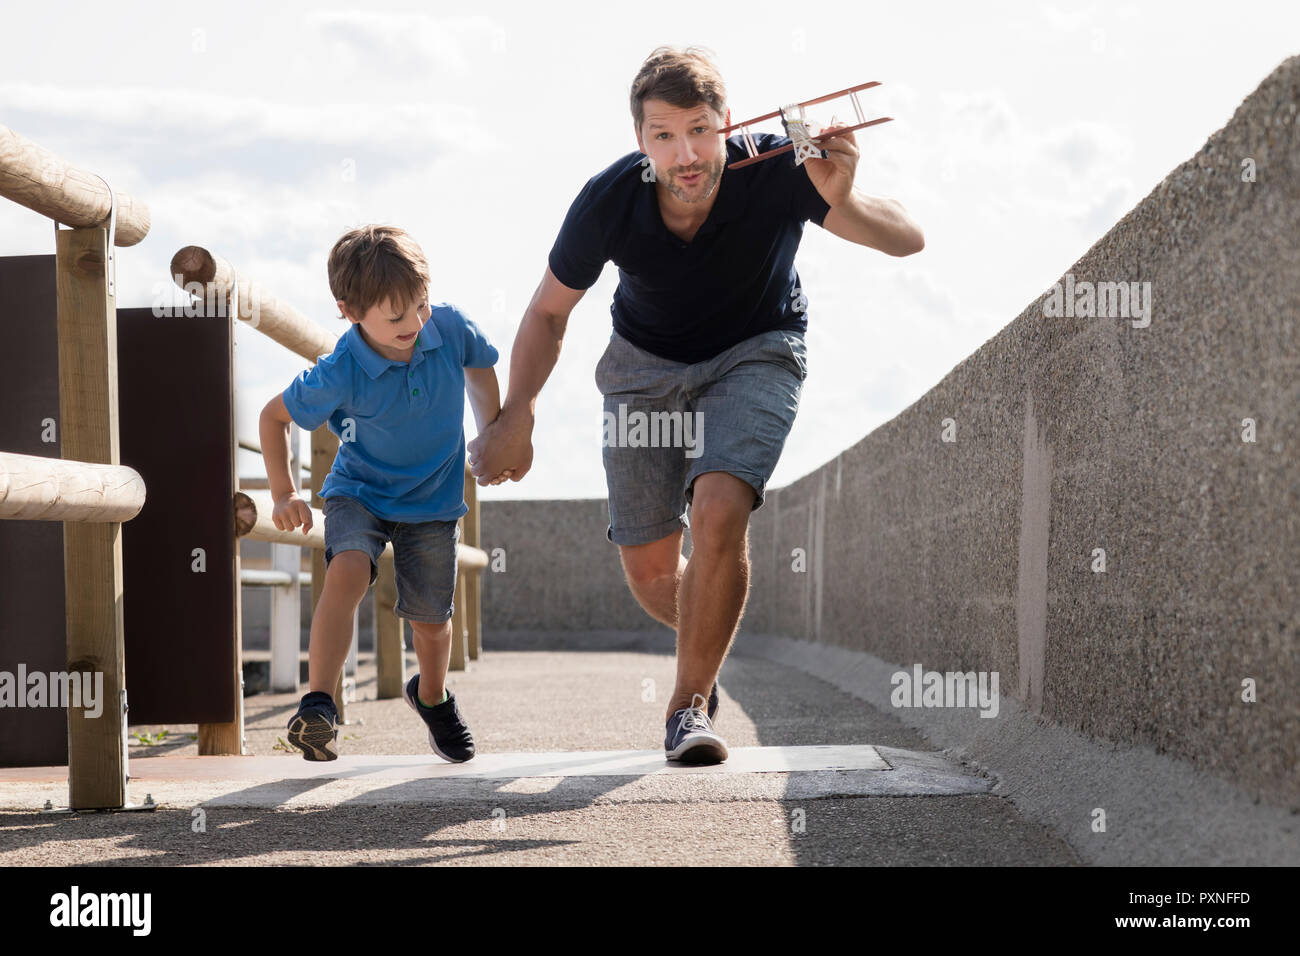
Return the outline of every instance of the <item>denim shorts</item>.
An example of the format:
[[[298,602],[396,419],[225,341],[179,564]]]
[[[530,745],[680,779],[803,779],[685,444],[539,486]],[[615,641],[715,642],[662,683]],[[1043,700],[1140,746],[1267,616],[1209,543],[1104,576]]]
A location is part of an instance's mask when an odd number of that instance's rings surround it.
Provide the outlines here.
[[[347,496],[333,495],[324,501],[326,566],[339,551],[361,550],[369,556],[371,564],[370,584],[378,578],[378,561],[390,539],[394,550],[395,577],[398,599],[394,611],[400,618],[421,623],[440,623],[452,618],[457,570],[457,546],[461,532],[457,521],[435,521],[412,523],[387,521],[372,514],[361,502]]]
[[[796,416],[807,364],[804,336],[797,331],[777,330],[758,334],[705,361],[691,364],[670,361],[638,348],[615,331],[595,369],[595,381],[604,399],[602,441],[609,500],[608,540],[622,546],[654,542],[689,525],[686,506],[693,500],[693,482],[701,473],[724,471],[748,483],[755,492],[753,510],[762,506],[766,484],[774,470]]]

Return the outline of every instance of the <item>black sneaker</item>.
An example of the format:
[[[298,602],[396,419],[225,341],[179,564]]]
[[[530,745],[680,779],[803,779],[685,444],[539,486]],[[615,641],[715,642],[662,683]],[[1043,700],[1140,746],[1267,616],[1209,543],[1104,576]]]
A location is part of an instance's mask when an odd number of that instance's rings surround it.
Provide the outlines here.
[[[704,706],[705,702],[703,695],[694,694],[691,707],[676,711],[668,722],[665,743],[666,758],[688,764],[716,764],[727,760],[728,750],[725,741],[714,732]]]
[[[303,697],[297,712],[288,724],[288,742],[302,752],[305,759],[311,761],[328,761],[337,759],[337,733],[338,712],[330,694],[323,692],[310,692]]]
[[[420,717],[428,727],[428,738],[431,749],[439,756],[450,762],[466,762],[475,755],[475,745],[471,734],[457,705],[455,695],[447,689],[447,699],[431,708],[418,701],[419,674],[417,673],[405,685],[403,695],[407,703]]]

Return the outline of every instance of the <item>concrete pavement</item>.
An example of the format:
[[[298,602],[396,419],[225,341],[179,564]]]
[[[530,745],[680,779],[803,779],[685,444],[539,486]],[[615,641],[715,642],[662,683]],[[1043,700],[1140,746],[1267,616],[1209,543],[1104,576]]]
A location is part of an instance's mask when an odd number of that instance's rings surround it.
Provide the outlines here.
[[[56,806],[67,800],[62,770],[0,770],[0,860],[0,866],[98,862],[134,865],[344,863],[881,865],[1074,864],[1078,857],[1057,835],[1020,817],[1010,802],[989,794],[993,781],[946,758],[895,718],[794,668],[756,658],[732,656],[723,671],[718,726],[735,755],[721,768],[674,768],[661,761],[663,700],[672,688],[671,634],[577,636],[566,650],[493,649],[450,682],[476,735],[480,755],[465,765],[447,765],[428,752],[424,728],[401,700],[374,701],[374,665],[363,657],[352,724],[343,728],[340,761],[314,765],[280,748],[295,696],[259,695],[245,700],[249,758],[195,758],[194,727],[168,727],[170,744],[132,747],[130,797],[138,803],[150,792],[162,808],[148,813],[48,815],[32,812],[48,799]]]

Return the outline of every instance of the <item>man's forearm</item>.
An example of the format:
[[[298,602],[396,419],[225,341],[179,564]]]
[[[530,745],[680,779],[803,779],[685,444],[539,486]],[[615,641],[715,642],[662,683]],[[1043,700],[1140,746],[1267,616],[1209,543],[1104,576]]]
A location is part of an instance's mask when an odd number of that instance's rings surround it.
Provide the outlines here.
[[[536,398],[557,363],[563,339],[563,333],[556,334],[554,318],[530,306],[521,322],[512,350],[509,382],[503,412],[519,412],[526,409],[530,416],[534,414]]]
[[[832,209],[823,224],[830,231],[844,239],[898,256],[910,255],[924,248],[924,236],[919,226],[908,214],[901,204],[894,200],[866,195],[854,188],[847,199]]]

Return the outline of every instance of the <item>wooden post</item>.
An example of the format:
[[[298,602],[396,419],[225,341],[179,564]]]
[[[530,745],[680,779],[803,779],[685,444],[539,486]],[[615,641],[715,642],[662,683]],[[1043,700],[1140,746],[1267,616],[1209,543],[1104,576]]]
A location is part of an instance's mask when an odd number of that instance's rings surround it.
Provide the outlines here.
[[[291,582],[288,586],[276,586],[271,589],[270,630],[271,661],[270,682],[271,691],[279,693],[299,691],[300,677],[301,614],[301,588],[299,582],[301,567],[301,548],[273,542],[270,546],[271,570],[289,573]]]
[[[464,671],[467,667],[465,592],[465,570],[458,566],[453,600],[454,606],[452,622],[451,646],[449,670]]]
[[[479,660],[481,648],[481,572],[466,570],[465,597],[466,621],[468,632],[468,655],[471,660]],[[465,500],[469,510],[463,518],[463,543],[471,547],[480,548],[479,520],[480,516],[477,492],[477,483],[467,467],[465,480],[466,484]]]
[[[242,755],[244,751],[242,646],[242,601],[241,560],[237,541],[233,549],[233,571],[232,598],[234,614],[232,641],[234,646],[234,685],[233,719],[228,722],[198,724],[198,749],[200,755]],[[230,325],[230,354],[228,360],[231,364],[230,380],[232,384],[237,380],[234,365],[234,321],[226,318]],[[232,396],[230,430],[226,439],[233,451],[235,447],[235,403]],[[237,454],[231,453],[231,488],[238,489]]]
[[[343,700],[347,703],[355,702],[357,698],[356,680],[358,657],[359,633],[359,604],[353,613],[351,642],[338,685]],[[340,715],[341,723],[350,723],[355,722],[345,719],[341,710]]]
[[[299,582],[301,567],[301,548],[273,542],[270,546],[271,569],[289,574],[291,582],[287,587],[276,587],[271,589],[270,642],[271,652],[270,685],[272,691],[298,693],[300,682],[301,613],[301,588]],[[296,424],[290,424],[290,470],[294,488],[300,488],[301,473],[299,463],[300,430]]]
[[[387,554],[381,560],[375,589],[374,606],[377,674],[377,699],[392,699],[401,697],[406,679],[404,621],[393,612],[397,599],[394,560]]]
[[[67,671],[103,675],[102,714],[93,720],[83,709],[68,708],[69,805],[74,809],[121,808],[126,801],[126,736],[121,523],[64,523]],[[119,465],[116,304],[108,286],[109,231],[101,227],[56,231],[56,275],[62,457],[98,464]]]

